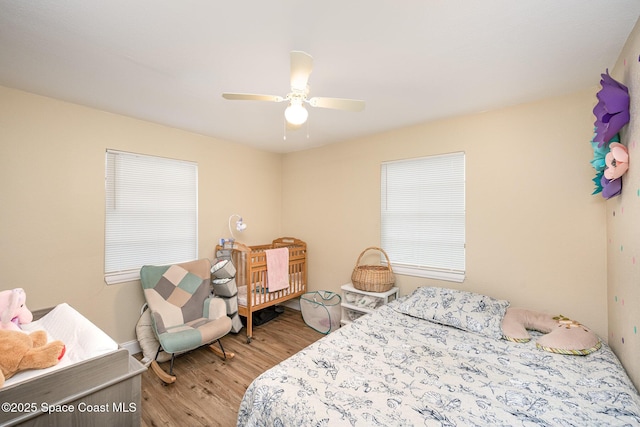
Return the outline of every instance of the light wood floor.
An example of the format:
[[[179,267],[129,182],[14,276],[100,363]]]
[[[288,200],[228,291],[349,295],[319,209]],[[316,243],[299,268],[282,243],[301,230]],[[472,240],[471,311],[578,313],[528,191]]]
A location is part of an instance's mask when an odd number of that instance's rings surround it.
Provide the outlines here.
[[[178,377],[175,383],[166,386],[150,369],[142,375],[142,427],[163,426],[236,426],[237,412],[244,392],[254,378],[266,370],[324,336],[305,325],[300,312],[286,307],[285,312],[272,321],[253,329],[254,338],[249,345],[246,341],[246,333],[244,327],[239,334],[229,334],[221,340],[226,351],[235,352],[235,358],[228,360],[223,360],[206,347],[201,348],[177,357],[174,366],[174,374]],[[160,365],[168,372],[169,362]]]

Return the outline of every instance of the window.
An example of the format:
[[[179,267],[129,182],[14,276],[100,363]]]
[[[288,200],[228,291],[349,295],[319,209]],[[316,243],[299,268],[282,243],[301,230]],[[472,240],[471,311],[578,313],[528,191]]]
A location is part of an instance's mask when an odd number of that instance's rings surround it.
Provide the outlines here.
[[[445,280],[463,282],[465,273],[465,153],[447,154],[399,161],[385,162],[381,165],[381,243],[396,273]]]
[[[105,192],[106,196],[105,251],[105,281],[110,284],[139,279],[139,268],[146,264],[163,265],[196,259],[198,250],[197,234],[197,163],[108,150],[106,154]]]

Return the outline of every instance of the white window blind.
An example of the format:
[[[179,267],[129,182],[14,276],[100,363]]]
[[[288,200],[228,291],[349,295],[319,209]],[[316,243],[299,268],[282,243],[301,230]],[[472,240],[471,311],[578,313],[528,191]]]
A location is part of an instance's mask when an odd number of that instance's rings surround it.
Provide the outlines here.
[[[162,265],[197,259],[197,231],[197,174],[197,163],[109,150],[106,154],[106,197],[105,250],[105,281],[109,284],[139,279],[139,267],[148,264]]]
[[[465,268],[465,156],[463,152],[390,162],[381,164],[381,245],[388,255],[395,272],[399,274],[405,274],[460,282],[464,280]]]

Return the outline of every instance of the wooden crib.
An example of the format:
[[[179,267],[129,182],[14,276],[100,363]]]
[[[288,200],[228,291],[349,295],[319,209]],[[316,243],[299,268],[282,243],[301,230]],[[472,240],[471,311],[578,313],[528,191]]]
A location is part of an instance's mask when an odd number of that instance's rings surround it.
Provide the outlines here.
[[[246,326],[247,342],[251,341],[253,332],[252,315],[258,310],[296,298],[305,293],[307,289],[307,250],[306,243],[299,239],[288,237],[283,237],[274,240],[271,244],[253,246],[235,245],[231,255],[232,260],[236,269],[236,282],[240,295],[244,293],[242,287],[246,285],[246,306],[241,295],[238,299],[238,314],[246,318]],[[268,292],[267,287],[267,267],[265,250],[278,248],[287,247],[289,251],[289,287],[278,291]],[[217,246],[216,252],[224,248]]]

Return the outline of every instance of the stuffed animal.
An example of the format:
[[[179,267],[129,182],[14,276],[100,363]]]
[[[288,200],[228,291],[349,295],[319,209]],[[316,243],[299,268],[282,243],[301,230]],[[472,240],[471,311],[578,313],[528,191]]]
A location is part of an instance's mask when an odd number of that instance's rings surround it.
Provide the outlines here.
[[[65,344],[58,340],[47,343],[47,333],[41,329],[28,334],[21,331],[4,330],[0,330],[0,386],[1,388],[5,381],[18,372],[30,369],[42,369],[56,365],[64,355],[66,350]]]
[[[21,288],[17,288],[0,292],[0,330],[20,330],[20,324],[30,323],[33,319],[33,315],[27,307],[26,304],[26,292]]]

